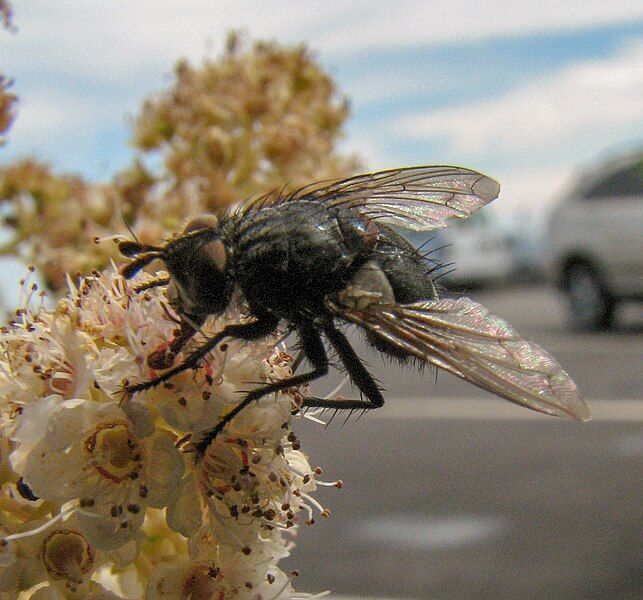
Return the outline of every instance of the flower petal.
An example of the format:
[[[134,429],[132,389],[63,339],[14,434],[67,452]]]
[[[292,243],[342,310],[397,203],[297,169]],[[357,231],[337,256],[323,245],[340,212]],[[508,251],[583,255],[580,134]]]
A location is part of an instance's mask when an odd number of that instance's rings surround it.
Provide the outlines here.
[[[199,500],[200,496],[196,483],[193,476],[188,476],[183,479],[180,484],[177,500],[173,503],[168,505],[166,516],[168,526],[182,535],[188,537],[195,535],[202,523],[202,508]]]
[[[139,530],[144,518],[144,511],[128,516],[128,520],[123,520],[106,515],[98,514],[94,512],[78,511],[77,516],[81,530],[91,545],[101,550],[108,551],[116,550],[129,543],[144,538]]]
[[[148,490],[146,500],[149,505],[158,508],[162,508],[173,502],[177,495],[184,468],[183,459],[174,444],[174,437],[168,432],[159,430],[150,438],[145,440],[147,447],[146,458],[143,477]]]

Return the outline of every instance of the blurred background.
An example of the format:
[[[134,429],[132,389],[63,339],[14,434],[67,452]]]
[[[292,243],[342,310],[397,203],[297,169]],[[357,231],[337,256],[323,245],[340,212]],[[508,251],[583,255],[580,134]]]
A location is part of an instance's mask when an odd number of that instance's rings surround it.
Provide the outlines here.
[[[471,295],[551,352],[579,384],[595,417],[583,425],[540,416],[505,403],[450,376],[388,366],[357,341],[359,350],[388,391],[388,405],[356,423],[338,416],[327,429],[302,421],[300,437],[313,462],[323,466],[328,479],[343,478],[345,487],[321,495],[333,515],[300,532],[289,566],[301,572],[298,589],[364,598],[642,598],[641,572],[643,416],[643,50],[643,8],[640,2],[547,1],[521,2],[261,2],[0,2],[0,187],[2,302],[7,311],[17,307],[27,263],[35,265],[40,283],[52,299],[64,289],[64,274],[105,267],[116,255],[111,244],[95,244],[95,238],[125,232],[126,221],[143,241],[155,242],[176,229],[185,218],[272,189],[368,170],[419,164],[459,164],[487,173],[502,182],[500,198],[473,218],[427,236],[411,236],[442,267],[436,271],[446,293]]]

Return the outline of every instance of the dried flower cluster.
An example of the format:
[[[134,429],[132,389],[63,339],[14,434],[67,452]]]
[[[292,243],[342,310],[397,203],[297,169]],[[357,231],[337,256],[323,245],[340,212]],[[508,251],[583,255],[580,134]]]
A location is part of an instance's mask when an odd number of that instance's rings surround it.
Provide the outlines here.
[[[12,124],[15,117],[15,103],[17,99],[16,95],[10,92],[9,90],[12,84],[12,81],[8,79],[0,72],[0,146],[4,145],[6,141],[4,134],[8,131]]]
[[[6,139],[4,136],[11,126],[15,117],[15,104],[17,100],[17,96],[8,90],[12,85],[12,81],[0,72],[0,147],[6,143]],[[16,30],[13,24],[13,11],[11,5],[5,0],[0,0],[0,26],[13,34]]]
[[[6,0],[0,0],[0,26],[7,30],[15,33],[16,29],[13,23],[13,9],[10,3]]]
[[[48,288],[58,290],[64,287],[66,273],[87,273],[106,264],[111,259],[117,257],[117,251],[111,244],[94,244],[95,238],[112,234],[115,227],[123,225],[120,213],[120,202],[114,189],[109,186],[91,185],[79,177],[54,175],[49,166],[32,159],[22,159],[0,169],[0,200],[6,204],[5,223],[12,231],[13,235],[0,246],[0,254],[21,256],[31,261],[41,274]]]
[[[338,92],[332,80],[315,62],[306,47],[283,48],[274,43],[257,42],[246,51],[235,33],[229,36],[226,52],[218,61],[206,60],[199,69],[180,61],[175,70],[176,81],[170,90],[146,101],[134,125],[134,145],[147,153],[161,152],[169,181],[176,188],[175,193],[185,193],[184,188],[190,188],[203,209],[212,212],[236,200],[283,187],[286,183],[296,186],[341,175],[356,168],[354,161],[335,155],[335,145],[348,114],[347,102]]]
[[[232,33],[223,56],[194,67],[183,61],[176,66],[173,86],[145,101],[139,116],[134,119],[133,144],[140,154],[129,168],[116,176],[110,184],[93,185],[78,177],[54,174],[49,166],[29,159],[0,167],[0,199],[13,237],[0,251],[21,256],[41,271],[45,283],[51,290],[64,290],[66,273],[87,272],[105,267],[113,257],[113,248],[93,244],[94,238],[124,232],[126,220],[143,243],[154,243],[177,230],[187,217],[216,211],[236,201],[286,186],[295,187],[319,180],[348,175],[358,167],[354,158],[341,156],[336,149],[348,111],[346,100],[339,94],[331,78],[318,66],[305,47],[282,47],[274,43],[256,43],[248,48]],[[149,166],[163,163],[161,170]]]
[[[33,598],[87,598],[210,599],[247,598],[252,600],[303,597],[292,590],[291,577],[279,569],[278,561],[289,554],[292,543],[289,535],[301,521],[314,522],[313,510],[328,514],[311,496],[319,484],[319,469],[311,469],[291,427],[291,414],[298,409],[302,391],[294,388],[265,399],[241,413],[202,454],[189,451],[192,444],[235,404],[248,384],[289,378],[292,358],[271,339],[251,344],[229,343],[211,355],[198,369],[184,372],[163,385],[131,398],[118,397],[124,383],[154,376],[145,359],[150,352],[164,348],[177,326],[159,288],[138,293],[113,269],[84,278],[50,311],[35,306],[38,291],[27,282],[25,305],[2,332],[0,362],[0,597],[15,598],[27,589]],[[228,319],[244,319],[239,307],[206,324],[204,335],[220,329]]]

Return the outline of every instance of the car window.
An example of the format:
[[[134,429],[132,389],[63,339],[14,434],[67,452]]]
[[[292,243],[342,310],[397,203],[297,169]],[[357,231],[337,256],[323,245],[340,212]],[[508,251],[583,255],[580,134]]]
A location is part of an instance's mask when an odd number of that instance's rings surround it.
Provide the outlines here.
[[[606,176],[584,193],[583,197],[587,199],[624,196],[643,195],[643,158],[636,163]]]

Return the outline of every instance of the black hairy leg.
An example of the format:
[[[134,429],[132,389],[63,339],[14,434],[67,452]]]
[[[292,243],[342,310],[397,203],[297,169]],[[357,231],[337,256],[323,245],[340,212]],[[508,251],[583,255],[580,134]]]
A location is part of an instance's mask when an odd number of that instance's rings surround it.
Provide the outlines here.
[[[328,408],[340,410],[357,410],[361,409],[368,410],[379,408],[385,403],[380,388],[350,344],[344,334],[331,323],[324,326],[323,331],[345,368],[351,380],[367,398],[363,399],[327,399],[312,397],[305,397],[303,403],[303,407],[320,408]]]
[[[213,430],[207,433],[205,437],[196,444],[196,448],[199,453],[203,453],[209,445],[222,431],[227,424],[246,407],[253,402],[258,400],[267,395],[292,387],[302,385],[323,376],[328,373],[328,360],[323,343],[318,332],[312,326],[302,326],[298,331],[302,351],[313,367],[311,371],[294,376],[288,379],[261,386],[249,392],[240,403],[222,418]]]
[[[170,379],[176,375],[188,369],[197,367],[200,360],[206,356],[223,340],[228,337],[251,341],[266,336],[275,330],[279,323],[279,319],[272,315],[265,313],[252,322],[244,324],[233,324],[227,326],[213,337],[209,339],[201,346],[193,352],[179,365],[150,380],[136,384],[125,386],[125,392],[130,395],[156,386]]]
[[[156,370],[163,370],[171,367],[177,355],[192,337],[196,334],[197,330],[191,324],[186,321],[181,321],[179,329],[175,333],[175,337],[165,348],[153,352],[147,357],[146,361],[148,366]]]
[[[134,292],[139,293],[151,289],[169,284],[170,280],[169,276],[164,277],[159,277],[134,287]]]

